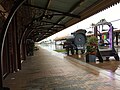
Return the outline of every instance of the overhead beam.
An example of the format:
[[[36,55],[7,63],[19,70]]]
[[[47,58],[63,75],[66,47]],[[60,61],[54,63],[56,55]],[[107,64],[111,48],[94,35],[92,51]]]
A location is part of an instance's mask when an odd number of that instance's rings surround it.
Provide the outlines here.
[[[53,25],[63,26],[65,29],[65,25],[56,23],[51,22],[47,21],[39,21],[42,22],[49,23]],[[47,25],[47,24],[46,23],[46,25]],[[44,26],[44,25],[43,24],[43,26]]]
[[[23,4],[26,6],[32,7],[45,10],[51,11],[63,14],[63,15],[71,17],[80,19],[81,17],[78,15],[71,14],[69,13],[56,10],[46,8],[34,5],[28,4]]]
[[[85,0],[80,0],[68,11],[71,12],[79,5],[81,4],[79,3],[81,3]],[[66,17],[63,17],[59,19],[57,23],[59,23]]]
[[[51,0],[48,0],[48,1],[45,7],[48,8],[49,8],[49,6],[51,2]],[[47,9],[45,12],[45,16],[47,13]]]
[[[75,11],[73,10],[78,7],[80,4],[81,3],[85,1],[86,0],[78,0],[80,1],[76,2],[76,4],[71,8],[69,12]]]

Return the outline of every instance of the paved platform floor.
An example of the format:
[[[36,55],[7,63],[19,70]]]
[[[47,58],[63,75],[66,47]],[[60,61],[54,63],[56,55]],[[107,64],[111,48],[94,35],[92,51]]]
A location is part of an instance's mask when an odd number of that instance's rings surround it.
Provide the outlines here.
[[[26,58],[28,59],[22,63],[22,70],[18,72],[10,74],[7,77],[4,81],[4,86],[10,87],[10,90],[120,90],[120,76],[114,73],[98,67],[92,65],[84,62],[82,62],[71,57],[66,56],[62,54],[52,51],[45,50],[45,49],[40,47],[39,50],[35,51],[35,52],[34,56],[30,56]]]

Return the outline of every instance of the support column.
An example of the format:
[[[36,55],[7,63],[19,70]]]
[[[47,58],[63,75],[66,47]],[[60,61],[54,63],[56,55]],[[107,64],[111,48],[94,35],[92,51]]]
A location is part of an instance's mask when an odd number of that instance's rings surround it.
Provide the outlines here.
[[[22,53],[21,51],[22,57],[21,56],[22,60],[26,60],[26,50],[25,46],[26,46],[25,40],[23,40],[21,46]]]
[[[17,18],[17,12],[15,15],[15,20],[16,32],[15,31],[16,35],[15,33],[16,37],[16,46],[17,50],[16,48],[17,52],[17,67],[20,71],[21,69],[21,63],[20,50],[20,45],[18,37],[19,35],[17,31],[18,31]]]
[[[118,45],[118,40],[119,32],[117,32],[115,33],[116,37],[116,45]]]

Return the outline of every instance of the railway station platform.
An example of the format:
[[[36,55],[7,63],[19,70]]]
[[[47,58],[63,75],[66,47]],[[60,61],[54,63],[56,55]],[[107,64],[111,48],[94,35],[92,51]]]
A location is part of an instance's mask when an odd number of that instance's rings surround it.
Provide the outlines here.
[[[11,88],[9,89],[12,90],[120,90],[120,75],[114,72],[88,63],[82,62],[82,61],[66,55],[50,50],[48,50],[42,47],[39,47],[39,50],[38,50],[34,52],[34,56],[29,56],[22,64],[22,69],[21,71],[9,74],[4,81],[4,86]],[[117,64],[117,70],[120,71],[120,64]],[[116,63],[120,63],[119,61],[115,61]],[[108,64],[104,63],[105,64],[107,64],[103,66],[105,66]]]

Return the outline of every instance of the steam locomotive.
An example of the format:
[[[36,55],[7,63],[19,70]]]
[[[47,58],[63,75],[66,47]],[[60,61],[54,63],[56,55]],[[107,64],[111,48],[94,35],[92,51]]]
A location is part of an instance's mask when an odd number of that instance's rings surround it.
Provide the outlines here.
[[[86,34],[86,30],[84,29],[80,29],[76,31],[70,34],[72,35],[68,37],[66,37],[66,40],[63,45],[63,48],[65,48],[67,52],[67,55],[70,55],[70,50],[72,55],[75,54],[75,51],[77,55],[78,54],[78,50],[80,50],[82,54],[85,52],[86,42],[87,41]]]

